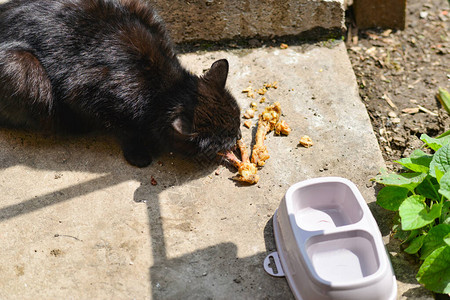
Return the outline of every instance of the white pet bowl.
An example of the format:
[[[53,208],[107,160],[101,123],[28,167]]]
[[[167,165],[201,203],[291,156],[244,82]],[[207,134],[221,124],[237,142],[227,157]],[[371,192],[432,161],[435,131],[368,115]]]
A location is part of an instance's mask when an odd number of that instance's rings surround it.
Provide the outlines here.
[[[378,226],[362,196],[355,185],[347,179],[336,177],[325,177],[303,181],[293,185],[288,190],[273,218],[275,239],[278,251],[268,255],[264,263],[265,271],[274,276],[285,276],[295,297],[301,300],[311,300],[334,299],[351,300],[370,299],[383,300],[396,299],[397,291],[396,280]],[[275,263],[277,271],[272,267],[271,259]]]

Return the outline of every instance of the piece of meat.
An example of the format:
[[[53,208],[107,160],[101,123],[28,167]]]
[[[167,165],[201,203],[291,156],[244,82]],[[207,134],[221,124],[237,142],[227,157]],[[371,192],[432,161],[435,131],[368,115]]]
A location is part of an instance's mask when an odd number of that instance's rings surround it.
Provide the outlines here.
[[[266,146],[264,145],[264,141],[267,134],[274,129],[280,118],[281,114],[281,106],[279,102],[275,102],[275,103],[265,108],[259,117],[258,125],[256,134],[255,139],[255,144],[253,148],[252,153],[251,162],[259,166],[263,166],[266,160],[270,158]]]
[[[241,160],[238,159],[234,153],[234,152],[230,151],[224,154],[223,157],[234,165],[238,170],[238,175],[232,178],[238,181],[245,182],[252,184],[256,184],[259,180],[259,175],[257,175],[257,169],[256,165],[250,162],[249,154],[246,146],[243,140],[241,139],[237,141],[237,145],[241,153]]]
[[[312,140],[309,136],[306,135],[304,136],[300,139],[299,144],[303,146],[304,147],[308,148],[314,145],[313,141]]]
[[[239,175],[232,178],[234,179],[242,182],[246,182],[250,184],[256,184],[259,180],[259,175],[257,175],[257,169],[256,165],[250,162],[244,162],[238,169],[238,171]]]
[[[246,119],[250,119],[254,118],[255,112],[255,110],[253,109],[249,109],[244,113],[243,117]]]
[[[291,131],[291,129],[289,126],[286,122],[285,120],[280,120],[275,126],[275,134],[280,135],[284,135],[288,136]]]
[[[242,162],[250,162],[250,158],[249,155],[248,150],[243,140],[244,139],[240,139],[238,140],[237,141],[237,145],[239,149],[241,154],[241,158]]]
[[[255,144],[253,147],[252,153],[251,162],[259,166],[263,166],[264,165],[266,160],[267,160],[271,157],[270,156],[266,147],[263,143],[266,135],[269,130],[270,126],[265,122],[261,122],[261,117],[258,123],[257,131],[255,137]]]
[[[258,167],[262,167],[270,157],[267,149],[264,143],[266,136],[270,131],[275,130],[275,134],[283,134],[288,135],[291,130],[285,121],[280,121],[281,113],[281,106],[279,102],[275,102],[275,103],[265,108],[265,109],[260,115],[258,121],[258,125],[255,138],[255,142],[250,159],[249,152],[243,140],[241,139],[237,141],[237,146],[241,154],[241,160],[231,151],[221,155],[238,169],[238,175],[232,178],[236,180],[253,184],[257,183],[259,180],[259,176],[257,173]]]
[[[276,124],[279,122],[281,114],[281,106],[279,102],[276,102],[271,105],[265,108],[265,109],[260,116],[260,120],[261,120],[269,125],[268,132],[274,129]]]

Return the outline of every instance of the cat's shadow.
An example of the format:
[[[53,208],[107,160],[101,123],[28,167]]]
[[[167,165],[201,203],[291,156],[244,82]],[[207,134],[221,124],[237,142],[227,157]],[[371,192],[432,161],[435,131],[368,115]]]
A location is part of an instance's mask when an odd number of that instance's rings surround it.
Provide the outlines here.
[[[212,174],[217,165],[211,164],[204,164],[168,153],[154,159],[153,163],[145,168],[139,168],[129,165],[124,159],[120,148],[116,141],[110,137],[97,133],[81,136],[70,136],[60,137],[16,130],[0,129],[0,182],[8,179],[9,185],[20,190],[25,178],[27,182],[34,182],[26,189],[29,198],[13,204],[0,206],[0,222],[4,221],[64,202],[127,182],[138,182],[138,187],[134,190],[133,197],[134,201],[142,204],[142,209],[147,209],[152,252],[156,263],[166,263],[166,250],[165,239],[160,208],[160,195],[164,190],[185,184],[190,181]],[[75,178],[68,178],[70,185],[55,191],[54,186],[59,182],[51,182],[65,179],[75,173]],[[42,185],[48,185],[48,193],[42,193]],[[40,192],[34,192],[37,185]]]
[[[26,176],[30,173],[45,171],[55,173],[51,176],[46,176],[47,180],[57,180],[63,177],[65,173],[86,173],[92,179],[73,184],[56,192],[49,188],[49,193],[33,197],[10,206],[0,208],[0,221],[2,221],[99,190],[111,187],[130,180],[139,182],[139,186],[134,193],[134,202],[148,202],[148,205],[158,206],[158,195],[164,190],[211,174],[217,166],[213,164],[203,164],[175,155],[167,153],[155,158],[150,166],[142,169],[129,165],[123,157],[120,147],[113,138],[97,133],[80,136],[55,136],[17,130],[0,129],[0,171],[10,168],[22,168],[12,173]],[[19,186],[22,178],[8,178],[8,181],[16,181]],[[46,185],[45,181],[35,184]]]

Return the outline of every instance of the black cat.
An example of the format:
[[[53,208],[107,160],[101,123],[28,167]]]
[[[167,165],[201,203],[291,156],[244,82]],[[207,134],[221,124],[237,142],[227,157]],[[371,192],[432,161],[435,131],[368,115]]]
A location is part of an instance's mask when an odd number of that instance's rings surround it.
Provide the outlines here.
[[[180,65],[162,21],[146,1],[130,0],[13,0],[0,6],[0,124],[4,126],[77,133],[95,129],[106,129],[119,139],[126,159],[130,164],[140,167],[149,165],[154,155],[167,145],[189,155],[204,154],[209,157],[232,148],[240,134],[240,109],[235,100],[225,87],[228,71],[228,61],[222,60],[216,61],[204,75],[199,77],[188,72]]]

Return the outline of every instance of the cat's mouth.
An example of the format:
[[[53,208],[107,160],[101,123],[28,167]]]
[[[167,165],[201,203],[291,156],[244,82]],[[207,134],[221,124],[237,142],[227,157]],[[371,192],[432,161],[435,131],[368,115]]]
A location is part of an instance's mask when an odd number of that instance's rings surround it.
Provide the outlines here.
[[[201,157],[209,161],[213,161],[216,160],[219,153],[225,153],[235,149],[237,140],[239,139],[239,135],[238,137],[224,137],[226,138],[220,137],[197,138],[194,142],[196,145],[196,152],[191,154]]]
[[[217,134],[210,135],[204,134],[178,135],[176,134],[172,135],[171,145],[171,149],[188,157],[190,157],[203,162],[213,163],[217,161],[220,153],[224,153],[235,150],[237,141],[241,138],[241,133],[239,129],[236,134],[226,134],[221,135]]]

